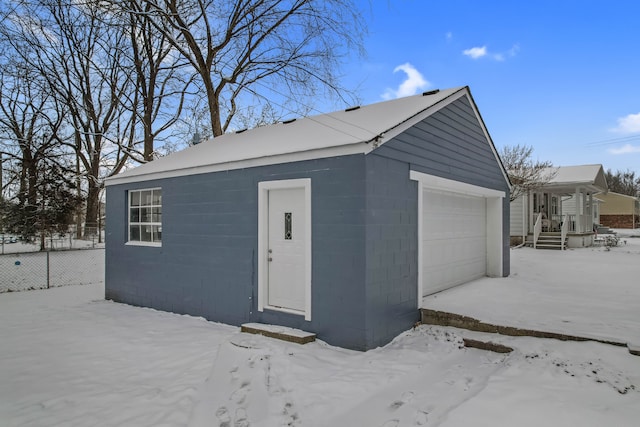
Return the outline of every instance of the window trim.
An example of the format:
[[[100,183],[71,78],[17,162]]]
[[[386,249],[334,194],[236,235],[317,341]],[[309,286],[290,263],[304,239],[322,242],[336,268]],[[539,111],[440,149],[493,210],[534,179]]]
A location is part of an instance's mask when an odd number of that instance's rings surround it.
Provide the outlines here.
[[[132,193],[136,192],[140,193],[147,191],[162,190],[162,187],[152,187],[148,188],[132,189],[127,190],[127,195],[126,230],[126,236],[125,245],[132,246],[157,247],[162,247],[162,240],[153,242],[144,241],[140,241],[130,240],[131,214],[131,207]],[[152,226],[155,225],[162,227],[162,221],[158,222],[138,222],[133,224],[147,224]],[[162,208],[162,201],[158,207]],[[155,205],[150,205],[150,207],[157,206]]]

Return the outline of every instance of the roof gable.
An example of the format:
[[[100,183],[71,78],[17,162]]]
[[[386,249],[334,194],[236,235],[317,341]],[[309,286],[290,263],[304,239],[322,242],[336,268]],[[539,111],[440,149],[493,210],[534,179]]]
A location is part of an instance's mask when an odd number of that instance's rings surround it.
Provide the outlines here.
[[[243,168],[353,154],[366,154],[445,106],[465,95],[470,96],[468,87],[460,87],[376,103],[356,108],[339,111],[256,128],[242,132],[226,134],[161,158],[109,178],[106,183],[108,185]]]
[[[583,165],[556,167],[547,169],[549,173],[554,175],[548,183],[543,186],[546,188],[552,188],[556,191],[565,191],[572,192],[578,186],[587,188],[590,192],[602,192],[607,193],[608,187],[603,167],[601,164],[593,164],[591,165]]]

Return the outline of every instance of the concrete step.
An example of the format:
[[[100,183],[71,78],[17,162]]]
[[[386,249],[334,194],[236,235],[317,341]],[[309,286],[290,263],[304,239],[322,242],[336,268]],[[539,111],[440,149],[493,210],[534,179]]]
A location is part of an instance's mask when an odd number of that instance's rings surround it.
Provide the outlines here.
[[[562,241],[562,240],[558,238],[559,239],[553,238],[539,238],[538,241],[538,243],[542,242],[546,242],[555,243],[553,242],[561,243]]]
[[[559,244],[542,244],[538,243],[536,246],[536,249],[552,249],[561,250],[562,248],[563,247]]]
[[[304,344],[315,341],[316,337],[316,334],[297,329],[274,325],[255,323],[246,323],[241,326],[241,332],[261,335],[286,341],[300,344]]]
[[[542,232],[539,237],[536,246],[537,249],[562,249],[562,240],[561,233],[557,232]],[[525,241],[525,245],[529,247],[533,247],[533,235],[528,235]],[[565,236],[565,249],[567,246],[568,238]]]

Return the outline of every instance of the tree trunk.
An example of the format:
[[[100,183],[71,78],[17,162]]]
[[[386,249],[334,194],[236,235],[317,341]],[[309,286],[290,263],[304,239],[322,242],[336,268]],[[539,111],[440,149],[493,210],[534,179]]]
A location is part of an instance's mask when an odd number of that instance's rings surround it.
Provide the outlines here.
[[[99,202],[100,188],[93,178],[89,178],[86,203],[85,220],[85,236],[92,231],[97,232],[97,226],[98,206]]]
[[[80,161],[78,153],[79,148],[76,148],[76,183],[77,195],[80,200],[82,197],[82,190],[80,174]],[[76,210],[76,239],[82,239],[83,235],[82,224],[82,207],[81,202]],[[77,147],[79,147],[81,143],[77,142]]]
[[[223,133],[222,125],[220,117],[219,104],[217,97],[215,93],[215,89],[212,81],[210,76],[203,76],[204,84],[207,95],[212,131],[213,137],[221,136]]]

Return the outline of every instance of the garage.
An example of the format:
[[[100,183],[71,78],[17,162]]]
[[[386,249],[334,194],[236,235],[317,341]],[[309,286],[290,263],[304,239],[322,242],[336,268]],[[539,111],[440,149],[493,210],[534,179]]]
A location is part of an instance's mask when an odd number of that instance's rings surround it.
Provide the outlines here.
[[[501,276],[502,266],[502,203],[505,193],[495,190],[412,171],[410,177],[418,182],[418,213],[420,220],[418,226],[419,278],[419,298],[454,287],[485,276],[497,277]]]
[[[486,202],[484,197],[430,190],[423,190],[423,213],[422,217],[424,233],[422,237],[424,278],[423,289],[425,296],[475,279],[486,276]]]

